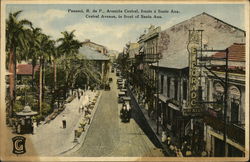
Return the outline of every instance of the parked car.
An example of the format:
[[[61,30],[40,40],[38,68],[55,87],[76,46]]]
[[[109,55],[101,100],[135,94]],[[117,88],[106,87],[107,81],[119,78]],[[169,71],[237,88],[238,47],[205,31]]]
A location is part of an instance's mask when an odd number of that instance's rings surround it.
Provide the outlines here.
[[[111,89],[109,84],[105,84],[104,89],[105,90],[110,90]]]
[[[127,96],[126,95],[126,93],[124,92],[119,92],[118,95],[118,103],[123,103],[123,97]]]
[[[114,80],[111,78],[109,78],[109,82],[112,82]]]

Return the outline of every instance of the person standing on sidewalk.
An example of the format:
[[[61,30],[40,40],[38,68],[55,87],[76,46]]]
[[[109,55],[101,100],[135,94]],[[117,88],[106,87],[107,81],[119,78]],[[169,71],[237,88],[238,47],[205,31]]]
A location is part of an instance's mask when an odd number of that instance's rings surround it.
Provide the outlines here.
[[[33,130],[32,134],[35,134],[36,132],[37,127],[37,123],[35,119],[33,122]]]
[[[66,126],[66,119],[65,115],[63,115],[62,120],[63,127],[65,130]]]
[[[79,108],[78,113],[79,111],[79,115],[81,113],[83,108],[82,107],[84,106],[80,105]]]
[[[167,140],[166,131],[163,131],[162,134],[162,143],[165,143]]]

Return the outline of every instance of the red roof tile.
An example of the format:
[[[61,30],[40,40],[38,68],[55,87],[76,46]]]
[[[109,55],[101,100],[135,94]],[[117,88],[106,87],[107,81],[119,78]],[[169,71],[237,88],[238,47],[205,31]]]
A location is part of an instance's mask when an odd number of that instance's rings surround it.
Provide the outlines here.
[[[228,56],[230,61],[245,61],[245,44],[234,43],[233,45],[232,45],[228,48],[229,50]],[[219,53],[215,53],[212,57],[217,58],[221,58],[225,57],[225,53],[223,52],[217,52]]]
[[[18,64],[17,67],[17,74],[20,75],[32,75],[32,65],[30,64]],[[39,71],[39,65],[36,65],[34,69],[34,72]]]

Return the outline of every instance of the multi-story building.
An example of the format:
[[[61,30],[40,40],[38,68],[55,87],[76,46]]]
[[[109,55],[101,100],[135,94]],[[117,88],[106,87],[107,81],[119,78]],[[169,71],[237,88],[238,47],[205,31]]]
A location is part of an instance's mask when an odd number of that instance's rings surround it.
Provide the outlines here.
[[[129,73],[129,82],[131,82],[133,80],[134,74],[136,71],[136,58],[139,54],[139,44],[137,43],[131,43],[131,41],[128,45],[128,63],[129,69],[128,67]]]
[[[238,157],[244,156],[245,150],[245,84],[245,44],[235,43],[228,48],[228,85],[227,92],[228,96],[227,101],[227,123],[226,142],[227,140],[226,149],[226,156]],[[212,74],[208,72],[208,76],[205,81],[206,85],[204,88],[206,92],[206,100],[211,101],[219,101],[215,104],[211,104],[207,105],[206,115],[204,119],[205,125],[204,138],[206,142],[206,149],[211,156],[220,156],[224,155],[224,140],[223,136],[225,132],[224,130],[225,124],[223,116],[224,116],[224,107],[223,103],[225,98],[224,91],[225,87],[223,82],[218,78],[219,76],[223,81],[225,78],[225,69],[220,67],[215,67],[212,68],[213,71],[218,77],[216,77]],[[211,57],[216,58],[225,58],[225,53],[221,52],[217,52]],[[225,60],[217,60],[210,63],[216,65],[221,65],[225,64]]]
[[[162,59],[159,60],[159,64],[154,63],[151,68],[159,71],[157,78],[159,86],[159,95],[155,94],[155,97],[160,96],[156,101],[160,101],[155,105],[160,104],[154,109],[158,115],[157,119],[161,125],[163,130],[168,130],[176,136],[180,138],[179,143],[183,140],[189,139],[191,145],[197,148],[191,148],[197,151],[201,151],[204,150],[204,140],[203,133],[204,127],[202,121],[201,116],[196,116],[192,111],[188,112],[187,109],[193,109],[189,105],[190,87],[189,86],[189,54],[187,49],[189,37],[189,30],[202,30],[202,49],[225,49],[233,43],[245,43],[245,31],[233,26],[206,13],[198,15],[160,32],[158,38],[158,44],[157,48],[159,53],[162,55]],[[202,143],[202,145],[194,145],[194,143]],[[193,136],[197,134],[197,138]]]
[[[139,47],[139,54],[136,59],[137,65],[137,71],[139,72],[135,73],[135,74],[138,79],[137,80],[139,84],[139,88],[141,96],[142,96],[141,99],[143,99],[148,103],[149,113],[154,112],[153,110],[154,106],[153,95],[155,93],[156,89],[155,78],[156,80],[156,74],[154,70],[150,68],[151,65],[159,60],[160,57],[158,48],[159,34],[160,30],[161,32],[161,27],[156,27],[152,24],[145,33],[140,36],[138,41]]]
[[[86,39],[83,43],[82,41],[82,45],[85,46],[89,47],[90,48],[95,51],[99,52],[105,55],[109,52],[108,51],[106,47],[104,46],[91,41],[88,39]]]

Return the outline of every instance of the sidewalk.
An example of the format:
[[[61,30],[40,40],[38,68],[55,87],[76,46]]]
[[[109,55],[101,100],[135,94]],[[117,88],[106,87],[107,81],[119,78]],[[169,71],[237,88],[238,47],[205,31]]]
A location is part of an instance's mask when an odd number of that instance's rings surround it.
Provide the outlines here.
[[[38,155],[49,156],[51,156],[58,155],[67,150],[74,147],[78,143],[74,142],[75,133],[74,131],[78,125],[80,120],[83,113],[79,113],[79,107],[81,104],[85,104],[91,101],[95,98],[96,92],[87,91],[81,96],[80,101],[77,97],[71,102],[67,104],[66,103],[66,107],[55,119],[48,123],[39,125],[35,130],[35,131],[34,135],[31,135],[30,138],[31,139],[36,151]],[[62,125],[63,115],[66,120],[67,124],[66,123],[66,128],[63,128]]]
[[[159,126],[159,134],[155,133],[157,132],[157,125],[156,121],[153,121],[155,120],[149,118],[147,110],[138,103],[138,99],[134,93],[132,92],[130,88],[129,87],[130,94],[131,92],[132,97],[134,97],[137,103],[138,108],[143,114],[143,115],[147,121],[149,125],[157,137],[162,146],[163,149],[165,154],[168,156],[182,156],[181,153],[174,153],[172,152],[167,144],[162,142],[161,139],[162,138],[161,135],[162,131],[163,131],[161,126]],[[171,138],[171,141],[174,146],[177,146],[177,143],[175,138],[170,131],[167,130],[167,136],[168,134]]]

